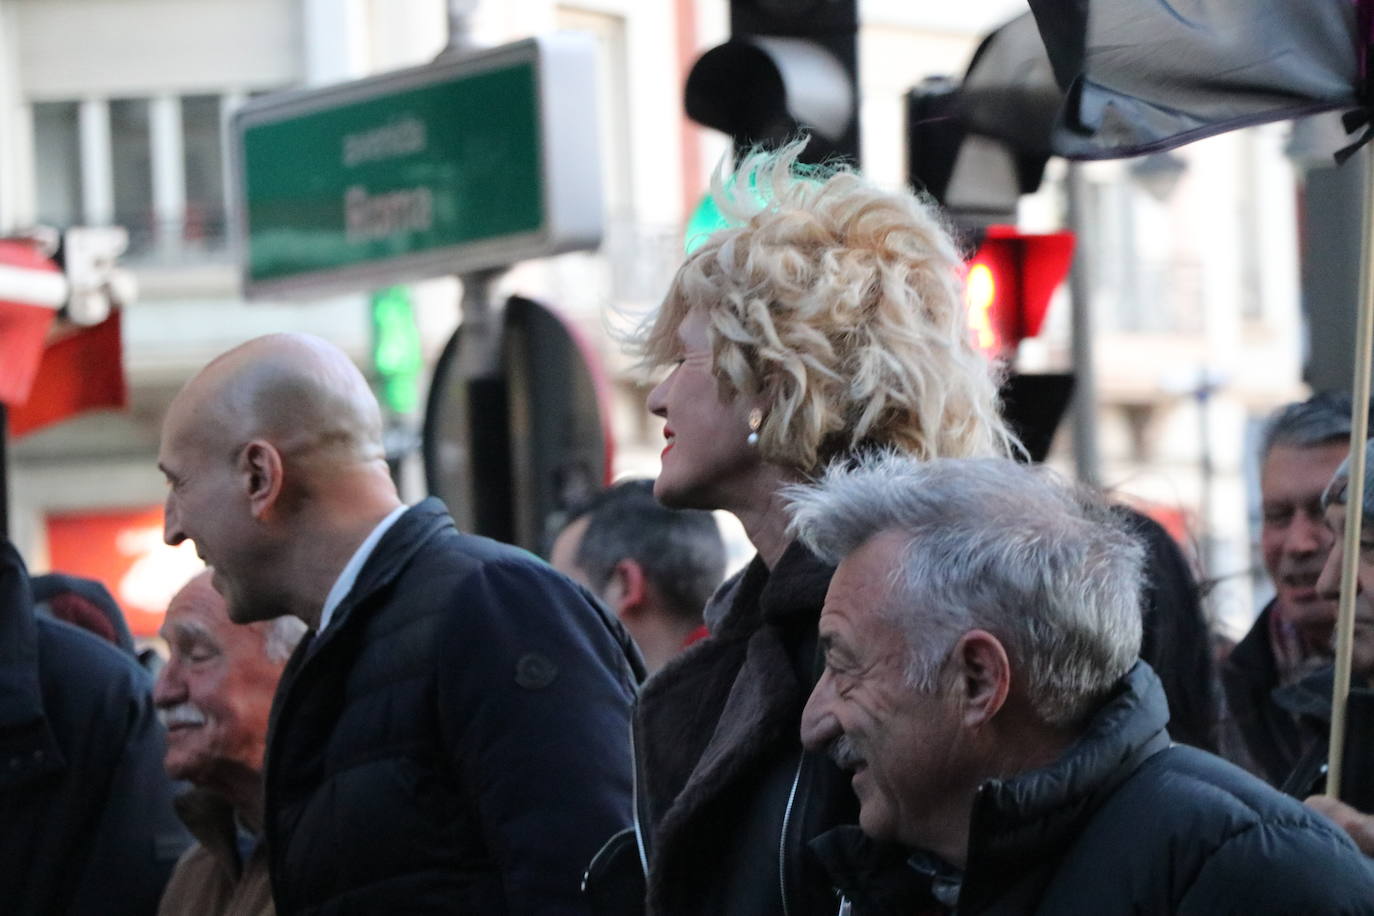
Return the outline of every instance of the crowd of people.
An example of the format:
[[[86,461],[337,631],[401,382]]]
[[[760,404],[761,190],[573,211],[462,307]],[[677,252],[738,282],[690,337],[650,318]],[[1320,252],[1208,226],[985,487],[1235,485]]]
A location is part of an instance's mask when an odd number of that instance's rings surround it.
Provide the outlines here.
[[[166,661],[137,658],[110,612],[41,592],[8,543],[0,559],[0,910],[19,914],[649,914],[785,916],[1012,913],[1374,914],[1374,827],[1355,741],[1344,800],[1324,796],[1334,615],[1352,445],[1349,398],[1321,395],[1277,413],[1262,444],[1263,558],[1277,596],[1219,668],[1195,581],[1178,546],[1149,518],[1028,462],[998,410],[998,369],[972,344],[965,319],[960,251],[933,205],[845,170],[799,168],[799,144],[747,156],[711,190],[729,224],[692,251],[635,342],[645,368],[662,374],[645,406],[664,421],[665,446],[657,479],[622,482],[571,513],[548,562],[457,528],[439,500],[403,505],[384,458],[381,413],[363,374],[332,344],[298,333],[256,338],[216,358],[181,389],[165,416],[157,465],[167,479],[166,541],[192,541],[208,568],[177,593],[165,615]],[[1360,541],[1355,681],[1374,677],[1374,535]],[[757,554],[724,582],[724,550],[711,510],[735,515]]]

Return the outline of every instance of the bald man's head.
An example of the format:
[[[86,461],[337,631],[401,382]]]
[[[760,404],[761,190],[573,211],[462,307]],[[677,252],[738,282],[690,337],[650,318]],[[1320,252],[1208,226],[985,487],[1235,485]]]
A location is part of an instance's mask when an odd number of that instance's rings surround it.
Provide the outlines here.
[[[186,385],[169,412],[169,423],[183,406],[194,430],[209,440],[222,439],[229,448],[253,438],[267,439],[286,456],[318,458],[347,463],[383,460],[381,409],[361,372],[341,350],[325,341],[305,334],[274,334],[250,340],[215,359]]]
[[[171,486],[166,505],[165,538],[171,544],[193,539],[199,554],[217,569],[215,584],[228,601],[230,616],[238,622],[286,613],[308,616],[320,578],[329,578],[335,555],[343,554],[340,567],[373,525],[400,503],[385,462],[380,409],[365,379],[344,353],[322,339],[300,334],[275,334],[252,340],[218,357],[192,378],[175,398],[165,417],[159,463]]]

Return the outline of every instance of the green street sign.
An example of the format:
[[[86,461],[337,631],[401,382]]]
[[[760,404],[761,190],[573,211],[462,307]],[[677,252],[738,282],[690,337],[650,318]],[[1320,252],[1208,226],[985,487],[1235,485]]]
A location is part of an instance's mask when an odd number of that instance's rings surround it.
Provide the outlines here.
[[[334,290],[380,287],[431,276],[463,273],[600,244],[602,221],[595,101],[594,46],[585,37],[564,35],[530,40],[450,60],[321,89],[269,95],[248,104],[235,114],[233,126],[237,213],[245,290],[250,297],[317,294]]]

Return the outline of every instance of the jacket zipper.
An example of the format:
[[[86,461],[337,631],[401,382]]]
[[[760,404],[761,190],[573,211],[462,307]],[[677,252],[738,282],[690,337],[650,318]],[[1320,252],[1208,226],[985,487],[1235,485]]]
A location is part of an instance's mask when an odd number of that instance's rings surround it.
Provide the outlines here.
[[[786,875],[786,848],[789,825],[805,758],[805,751],[801,752],[783,818],[779,847],[779,884],[783,916],[790,916],[790,910],[788,902]]]
[[[633,762],[632,785],[633,824],[638,854],[647,887],[648,872],[647,851],[641,824],[640,799],[639,787],[641,776],[640,758],[637,752],[635,736],[637,731],[634,719],[635,709],[631,711],[630,748]]]

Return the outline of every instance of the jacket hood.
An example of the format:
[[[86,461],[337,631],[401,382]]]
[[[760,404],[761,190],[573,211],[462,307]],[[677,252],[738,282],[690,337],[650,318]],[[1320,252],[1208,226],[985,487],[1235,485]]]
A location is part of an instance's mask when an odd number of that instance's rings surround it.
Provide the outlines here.
[[[1059,759],[1045,767],[1004,779],[989,780],[980,786],[973,811],[973,836],[990,839],[983,853],[999,858],[1009,855],[1020,858],[1030,850],[1059,846],[1076,832],[1075,828],[1143,759],[1168,746],[1168,709],[1161,683],[1148,664],[1138,661],[1117,685],[1081,735]],[[970,849],[970,863],[978,850]]]
[[[84,599],[100,613],[108,623],[113,635],[113,644],[132,655],[137,655],[135,644],[121,608],[105,586],[99,581],[58,573],[50,573],[31,577],[32,596],[36,605],[49,603],[59,596],[70,593]]]

